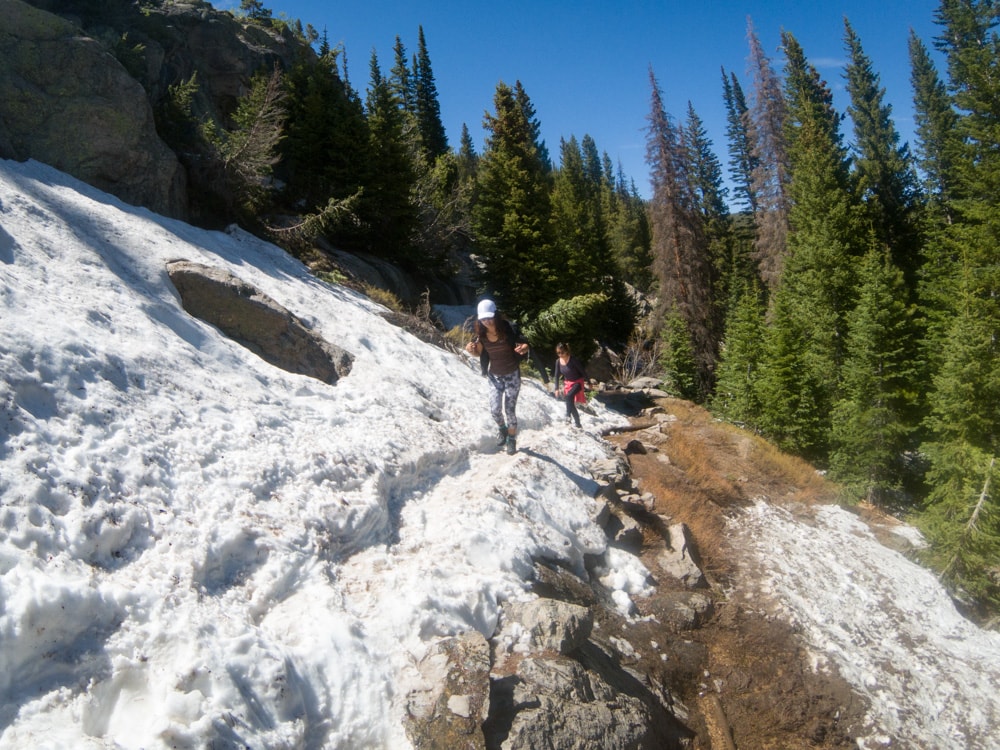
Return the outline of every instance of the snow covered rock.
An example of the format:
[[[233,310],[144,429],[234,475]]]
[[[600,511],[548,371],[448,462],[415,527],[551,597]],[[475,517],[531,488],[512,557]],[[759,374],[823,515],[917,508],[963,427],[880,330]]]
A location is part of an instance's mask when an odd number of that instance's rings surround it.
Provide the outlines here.
[[[592,615],[586,607],[550,599],[537,599],[527,602],[512,602],[504,606],[502,614],[502,626],[494,641],[510,648],[532,651],[552,650],[562,654],[570,654],[582,645],[589,637],[593,623]]]
[[[481,726],[486,719],[489,706],[489,678],[490,660],[489,645],[480,633],[473,631],[454,637],[444,638],[435,644],[419,663],[418,670],[426,683],[411,693],[408,700],[407,735],[415,747],[477,750],[486,747]]]

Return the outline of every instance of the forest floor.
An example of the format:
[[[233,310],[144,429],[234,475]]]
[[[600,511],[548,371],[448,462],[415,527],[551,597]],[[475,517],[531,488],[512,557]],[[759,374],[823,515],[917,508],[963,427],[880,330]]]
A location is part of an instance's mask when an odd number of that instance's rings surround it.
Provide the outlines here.
[[[752,562],[727,533],[732,518],[758,498],[788,506],[837,502],[837,489],[809,464],[782,453],[761,438],[713,418],[707,411],[683,400],[659,399],[657,403],[670,417],[661,422],[647,414],[631,418],[633,429],[605,438],[621,448],[637,438],[649,451],[629,454],[633,482],[655,500],[649,516],[662,522],[645,526],[641,556],[651,571],[664,548],[663,521],[687,525],[695,548],[693,552],[709,584],[705,590],[714,600],[713,614],[699,627],[679,633],[665,633],[653,618],[647,624],[649,632],[631,642],[674,640],[666,659],[661,648],[637,655],[644,673],[658,676],[690,713],[686,725],[695,735],[689,745],[696,750],[799,750],[855,747],[864,723],[866,704],[837,673],[815,671],[808,653],[789,625],[765,613],[765,608],[739,594],[740,582],[753,576]],[[875,528],[892,526],[894,520],[862,506],[855,510]],[[656,607],[655,602],[636,602],[641,614]],[[658,587],[657,597],[672,585],[663,580]]]

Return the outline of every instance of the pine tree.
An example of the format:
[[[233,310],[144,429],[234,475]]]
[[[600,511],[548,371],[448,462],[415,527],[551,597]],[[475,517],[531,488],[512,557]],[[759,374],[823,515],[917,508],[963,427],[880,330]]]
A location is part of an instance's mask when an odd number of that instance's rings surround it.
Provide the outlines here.
[[[919,524],[930,542],[929,558],[952,589],[965,599],[1000,608],[1000,586],[996,574],[996,561],[1000,556],[1000,504],[996,499],[997,482],[1000,478],[996,459],[1000,451],[996,423],[996,405],[1000,396],[1000,382],[995,371],[998,354],[995,327],[984,314],[984,302],[966,291],[946,340],[942,366],[933,383],[932,412],[927,422],[933,437],[921,447],[929,462],[927,480],[931,488]]]
[[[691,335],[687,322],[676,307],[667,311],[661,331],[661,347],[660,362],[664,376],[664,386],[668,392],[684,399],[695,400],[703,396],[703,391],[699,384],[700,377]]]
[[[558,296],[568,298],[581,294],[600,291],[603,279],[612,272],[604,222],[600,202],[600,185],[587,170],[583,153],[575,137],[571,137],[569,141],[563,140],[560,145],[561,164],[555,175],[552,194],[552,216],[555,240],[562,261],[558,286]]]
[[[271,18],[272,12],[264,6],[262,0],[241,0],[240,5],[241,11],[246,14],[247,18],[257,21],[263,21]]]
[[[460,176],[463,181],[467,180],[474,184],[476,175],[478,169],[479,157],[467,126],[464,122],[461,129],[459,149],[457,153],[457,157],[459,166]]]
[[[348,87],[338,70],[339,51],[327,48],[317,61],[299,60],[286,78],[288,120],[287,137],[280,145],[284,156],[283,174],[286,184],[286,200],[292,204],[304,204],[306,213],[319,210],[331,199],[344,200],[356,195],[368,178],[370,166],[369,153],[369,130],[362,103],[356,93]],[[334,229],[331,239],[347,249],[361,248],[359,232],[351,223]]]
[[[985,619],[1000,610],[1000,585],[997,570],[998,550],[1000,546],[1000,504],[996,499],[996,488],[1000,479],[1000,465],[996,457],[967,444],[948,444],[932,454],[935,465],[942,470],[930,475],[936,486],[926,510],[919,518],[920,527],[931,544],[924,556],[932,567],[939,571],[942,579],[970,611]]]
[[[726,114],[730,180],[734,186],[733,193],[734,201],[737,206],[755,215],[757,210],[757,200],[753,188],[753,177],[758,165],[758,161],[753,152],[753,146],[748,127],[750,115],[744,92],[735,74],[727,74],[723,67],[722,75],[724,99]]]
[[[585,135],[581,145],[572,137],[561,142],[561,164],[555,174],[552,195],[552,215],[556,249],[561,260],[558,293],[561,298],[571,298],[589,294],[599,294],[603,297],[600,325],[591,325],[591,330],[599,332],[601,340],[619,342],[627,340],[634,326],[634,306],[623,285],[615,279],[615,265],[610,250],[602,200],[602,189],[605,185],[601,160],[593,139]]]
[[[960,144],[958,129],[959,117],[946,86],[941,79],[926,47],[912,31],[909,44],[916,130],[916,151],[919,167],[923,175],[923,191],[926,198],[926,241],[923,248],[923,272],[919,290],[921,309],[926,321],[924,348],[928,368],[932,373],[939,365],[939,357],[949,325],[953,302],[957,294],[955,269],[956,265],[947,240],[948,228],[955,222],[954,207],[958,176],[956,166]]]
[[[229,190],[237,201],[236,210],[250,220],[255,220],[269,196],[268,182],[274,167],[280,159],[279,144],[283,137],[286,114],[284,103],[285,94],[282,73],[277,68],[269,74],[260,73],[252,79],[249,92],[240,101],[232,116],[233,127],[226,130],[217,129],[210,124],[206,126],[207,139],[216,147]]]
[[[725,261],[727,265],[722,269],[720,299],[725,299],[728,305],[735,304],[740,297],[732,291],[760,277],[754,255],[755,222],[758,209],[757,197],[753,189],[753,177],[759,165],[755,156],[750,131],[750,114],[743,90],[735,74],[727,75],[723,68],[723,90],[727,116],[727,131],[730,179],[734,186],[733,191],[736,206],[743,209],[727,221],[729,236],[729,253]],[[726,307],[726,317],[732,313],[732,308]]]
[[[759,273],[768,291],[774,291],[781,279],[786,251],[790,204],[788,195],[789,167],[785,134],[786,103],[781,82],[764,51],[751,23],[748,22],[748,38],[750,49],[749,63],[754,85],[747,123],[755,168],[752,174],[751,190],[756,200],[755,222],[756,236],[755,260],[758,264]]]
[[[930,462],[927,474],[931,486],[925,520],[933,554],[944,567],[945,578],[955,589],[1000,606],[996,573],[987,567],[1000,556],[1000,539],[996,534],[996,502],[989,493],[996,474],[996,458],[1000,452],[1000,414],[996,407],[1000,394],[1000,253],[995,239],[1000,235],[1000,215],[995,207],[1000,179],[1000,158],[996,147],[1000,140],[1000,38],[996,32],[1000,12],[995,3],[985,0],[943,0],[935,18],[942,28],[937,47],[946,55],[949,85],[956,112],[955,135],[944,143],[943,153],[951,160],[944,175],[950,195],[949,223],[940,223],[932,237],[923,296],[935,307],[928,339],[935,372],[928,401],[931,412],[926,424],[930,434],[923,448]]]
[[[525,336],[532,342],[532,346],[538,351],[553,352],[557,343],[564,342],[570,345],[571,350],[582,362],[586,362],[596,351],[596,341],[603,338],[602,322],[605,318],[608,311],[608,300],[603,294],[591,293],[557,300],[554,304],[536,313],[523,329]]]
[[[366,107],[370,136],[371,172],[363,192],[363,217],[367,225],[371,253],[393,259],[412,267],[418,267],[421,261],[416,252],[415,241],[418,223],[417,210],[411,198],[417,181],[412,143],[408,140],[406,130],[406,116],[389,81],[382,76],[376,55],[373,50],[370,65],[370,80]]]
[[[860,273],[859,302],[849,316],[847,340],[840,399],[833,411],[832,451],[830,465],[832,476],[846,487],[854,498],[882,506],[897,506],[907,475],[906,457],[915,447],[911,442],[914,425],[916,393],[914,378],[912,308],[907,304],[904,277],[884,251],[872,249],[864,258]]]
[[[522,92],[520,101],[510,86],[500,81],[494,96],[495,113],[484,116],[484,128],[488,133],[485,149],[478,163],[477,195],[472,218],[475,243],[481,254],[483,271],[482,283],[484,291],[495,296],[499,305],[516,319],[529,318],[558,299],[558,262],[553,250],[550,190],[547,167],[538,151],[536,129],[530,104],[519,82],[515,90]]]
[[[610,190],[613,197],[609,202],[608,227],[610,251],[616,263],[616,276],[626,283],[644,292],[651,292],[655,281],[651,269],[652,265],[651,250],[651,233],[646,203],[639,194],[634,182],[627,182],[620,163],[614,177],[614,187]]]
[[[448,151],[448,144],[441,116],[436,85],[427,48],[423,27],[420,25],[418,33],[418,48],[413,72],[414,82],[414,111],[425,157],[429,164]]]
[[[763,293],[755,280],[741,280],[733,290],[734,299],[728,307],[724,338],[721,346],[716,385],[711,404],[713,412],[729,421],[756,429],[759,425],[762,411],[758,384],[764,352],[762,345],[765,329]]]
[[[916,152],[919,167],[924,176],[923,188],[935,215],[941,216],[943,223],[950,223],[951,200],[955,178],[953,165],[957,143],[955,134],[958,117],[945,84],[941,79],[926,47],[911,30],[909,48],[911,67],[911,82],[914,93],[914,112],[916,139]]]
[[[409,65],[406,50],[398,34],[395,38],[393,49],[394,61],[388,77],[388,85],[391,93],[401,110],[410,115],[414,114],[416,108],[415,101],[415,84]]]
[[[691,340],[690,344],[697,367],[697,391],[702,399],[711,391],[716,351],[714,333],[715,311],[712,300],[712,270],[708,242],[689,168],[690,162],[680,129],[673,124],[664,107],[661,90],[651,69],[650,78],[652,91],[651,110],[647,132],[647,162],[650,166],[653,195],[650,207],[650,220],[652,231],[651,251],[654,259],[654,271],[659,283],[659,301],[662,317],[669,313],[681,316]]]
[[[845,18],[845,45],[850,58],[845,75],[850,101],[848,112],[854,124],[854,175],[863,205],[867,228],[879,244],[890,251],[893,262],[905,275],[907,296],[913,298],[920,262],[920,237],[918,226],[917,180],[907,144],[899,145],[900,138],[892,119],[892,107],[885,102],[885,93],[868,57],[863,51],[860,38]]]
[[[725,302],[729,295],[736,239],[733,235],[726,198],[729,190],[724,187],[721,164],[712,149],[712,145],[701,119],[688,101],[687,119],[682,134],[687,164],[686,170],[690,174],[694,195],[704,228],[711,274],[710,287],[712,318],[710,325],[713,352],[718,350],[718,339],[725,313]]]
[[[974,2],[943,2],[938,16],[944,30],[939,44],[947,56],[950,84],[957,112],[956,135],[947,148],[953,155],[952,222],[941,226],[934,236],[928,256],[932,259],[923,292],[933,309],[930,342],[941,353],[949,349],[949,317],[964,315],[973,308],[986,327],[978,333],[988,339],[980,344],[968,343],[991,357],[983,362],[979,385],[970,386],[989,390],[1000,375],[1000,360],[996,358],[995,338],[1000,326],[1000,256],[995,239],[1000,235],[1000,213],[995,209],[1000,179],[1000,157],[995,144],[1000,143],[1000,43],[996,30],[1000,11],[994,4],[981,0]],[[967,403],[963,407],[990,424],[993,441],[1000,432],[1000,416],[996,409],[983,403]]]
[[[523,116],[529,126],[532,140],[539,160],[547,176],[552,170],[552,164],[550,155],[544,140],[541,135],[541,124],[536,115],[535,109],[521,83],[518,79],[515,83],[514,90],[515,100],[523,112]]]
[[[832,107],[832,93],[806,59],[799,43],[786,31],[782,36],[786,59],[787,142],[791,177],[787,190],[792,202],[788,220],[793,230],[788,237],[788,252],[780,285],[773,296],[772,325],[768,332],[768,353],[762,380],[764,430],[785,448],[821,463],[827,458],[831,410],[835,402],[846,331],[846,314],[853,306],[852,256],[858,256],[856,210],[852,200],[846,154],[839,133],[840,117]]]

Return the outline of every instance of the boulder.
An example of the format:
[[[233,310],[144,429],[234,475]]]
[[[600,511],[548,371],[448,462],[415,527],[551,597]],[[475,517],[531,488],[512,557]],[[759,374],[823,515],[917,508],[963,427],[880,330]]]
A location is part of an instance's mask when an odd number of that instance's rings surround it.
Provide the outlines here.
[[[669,546],[659,554],[657,561],[663,571],[684,584],[687,588],[702,588],[708,586],[703,573],[692,557],[690,533],[686,525],[682,523],[678,523],[669,527]]]
[[[309,329],[295,316],[257,288],[222,270],[186,261],[172,261],[167,268],[169,276],[180,296],[183,307],[190,314],[218,328],[226,335],[273,365],[287,371],[312,377],[332,385],[350,372],[353,362],[352,355],[327,341]]]
[[[658,622],[674,631],[690,631],[701,627],[714,615],[714,603],[711,597],[706,594],[695,591],[669,591],[654,595],[643,606],[643,613],[655,616]]]
[[[540,598],[526,602],[510,602],[503,607],[500,630],[493,639],[498,650],[530,652],[548,650],[563,654],[569,654],[581,646],[589,637],[593,624],[593,618],[588,608],[573,604],[544,598]]]
[[[682,747],[681,738],[684,734],[671,714],[640,684],[619,668],[615,677],[609,677],[566,656],[554,655],[539,655],[524,658],[517,674],[493,681],[490,717],[484,728],[489,746],[509,750],[534,750],[538,748],[556,748],[568,750],[590,750],[594,748],[625,748],[665,750]]]
[[[490,687],[489,675],[490,663],[489,644],[480,633],[474,631],[454,637],[445,638],[432,645],[417,666],[422,685],[408,693],[405,726],[407,735],[414,747],[430,750],[481,750],[486,747],[482,727],[488,716]]]
[[[22,161],[30,158],[50,165],[123,200],[172,217],[185,218],[186,207],[185,177],[176,157],[157,135],[152,109],[144,89],[98,41],[83,34],[72,22],[18,0],[0,0],[0,102],[0,157]]]

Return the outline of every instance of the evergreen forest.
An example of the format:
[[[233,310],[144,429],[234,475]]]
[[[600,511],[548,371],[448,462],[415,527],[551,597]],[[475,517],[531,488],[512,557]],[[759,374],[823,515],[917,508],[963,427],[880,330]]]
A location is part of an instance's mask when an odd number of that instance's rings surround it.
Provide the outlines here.
[[[622,376],[654,375],[668,392],[704,405],[720,418],[754,431],[826,472],[843,488],[845,502],[869,504],[918,525],[929,541],[925,558],[970,615],[986,621],[1000,610],[1000,291],[1000,5],[993,0],[940,0],[934,39],[909,39],[916,142],[902,143],[880,79],[848,19],[843,24],[847,112],[836,111],[831,91],[791,31],[782,31],[780,57],[769,57],[749,24],[746,79],[720,68],[719,91],[727,112],[726,144],[712,144],[694,107],[670,113],[654,70],[649,71],[650,108],[645,130],[651,197],[644,200],[631,180],[588,135],[563,137],[550,151],[528,92],[519,81],[498,83],[483,123],[485,142],[474,144],[465,126],[457,143],[449,143],[441,119],[430,52],[421,27],[412,53],[397,36],[391,61],[371,55],[363,84],[349,78],[345,52],[309,26],[274,18],[262,3],[243,0],[241,14],[248,23],[290,26],[309,52],[290,70],[262,70],[227,123],[206,123],[193,116],[197,77],[172,87],[170,101],[158,113],[158,129],[191,169],[213,170],[201,201],[302,255],[319,239],[337,248],[379,256],[414,274],[446,278],[472,257],[479,291],[494,297],[507,316],[520,322],[542,352],[563,338],[584,358],[602,344],[619,355]]]

